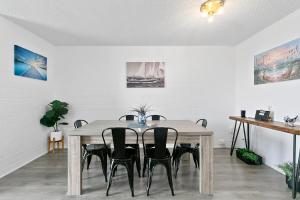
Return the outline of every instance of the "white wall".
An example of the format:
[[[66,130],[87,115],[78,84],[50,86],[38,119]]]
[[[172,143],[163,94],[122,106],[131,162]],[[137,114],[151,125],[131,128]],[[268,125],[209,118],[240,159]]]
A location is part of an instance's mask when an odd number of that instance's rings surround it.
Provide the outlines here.
[[[26,30],[0,17],[0,27],[1,31],[0,48],[1,55],[0,64],[0,128],[1,132],[0,147],[0,177],[5,175],[46,152],[47,148],[46,141],[46,134],[48,130],[44,128],[39,124],[39,120],[44,111],[47,104],[53,96],[52,83],[53,82],[52,69],[54,65],[53,58],[54,47],[48,43]],[[37,53],[44,55],[48,58],[48,81],[43,81],[15,76],[14,73],[14,45],[18,45]]]
[[[230,139],[229,129],[230,123],[227,116],[234,111],[235,99],[235,82],[234,75],[235,71],[234,48],[230,47],[186,47],[182,46],[160,47],[81,47],[69,46],[69,47],[57,47],[57,64],[55,73],[56,83],[56,96],[70,103],[71,111],[67,121],[72,122],[76,119],[81,118],[90,121],[97,119],[118,119],[118,117],[129,112],[133,106],[144,104],[151,105],[153,112],[164,115],[169,119],[187,119],[195,121],[197,118],[203,117],[208,119],[208,127],[215,132],[215,146],[220,146],[220,140],[229,143]],[[126,61],[162,61],[166,62],[166,88],[150,89],[126,88]]]
[[[236,64],[237,68],[236,75],[236,103],[236,115],[243,109],[247,110],[248,116],[254,116],[255,110],[260,109],[267,109],[270,105],[275,112],[275,120],[283,121],[283,117],[287,115],[294,116],[300,113],[300,95],[299,91],[300,85],[300,80],[295,80],[291,81],[274,83],[259,85],[254,85],[254,56],[262,52],[300,37],[300,28],[299,24],[300,14],[300,10],[298,10],[245,41],[240,44],[236,47]],[[267,165],[276,168],[277,165],[283,162],[292,161],[292,137],[291,135],[265,129],[254,127],[252,129],[252,147],[255,151],[263,156]]]

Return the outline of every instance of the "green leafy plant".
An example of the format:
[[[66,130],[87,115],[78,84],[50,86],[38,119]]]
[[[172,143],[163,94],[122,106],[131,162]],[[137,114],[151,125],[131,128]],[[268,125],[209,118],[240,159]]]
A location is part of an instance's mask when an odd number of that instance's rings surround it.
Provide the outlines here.
[[[59,129],[58,128],[59,125],[68,125],[68,123],[66,122],[58,122],[62,119],[64,119],[64,114],[65,116],[68,112],[68,103],[59,101],[60,100],[55,100],[48,104],[49,108],[42,118],[40,119],[40,123],[45,126],[48,127],[53,127],[53,128],[56,133]]]
[[[251,164],[260,165],[262,162],[262,158],[258,155],[256,154],[252,151],[248,149],[244,148],[241,148],[237,150],[237,153],[236,151],[238,157],[243,160],[249,164]]]
[[[284,163],[280,165],[277,166],[284,172],[284,174],[288,177],[288,181],[290,181],[292,178],[293,168],[293,164],[290,162],[286,162],[288,163]]]
[[[151,108],[147,107],[147,105],[143,105],[136,107],[131,110],[134,112],[136,112],[140,115],[144,115],[145,116],[149,111],[150,113],[150,109]]]

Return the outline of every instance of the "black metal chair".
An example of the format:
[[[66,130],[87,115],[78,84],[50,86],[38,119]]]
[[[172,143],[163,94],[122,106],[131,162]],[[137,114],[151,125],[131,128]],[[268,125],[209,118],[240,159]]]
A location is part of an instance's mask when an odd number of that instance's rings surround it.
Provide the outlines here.
[[[150,115],[146,117],[146,119],[151,118],[152,121],[158,121],[162,119],[167,120],[167,118],[161,115]],[[143,173],[142,176],[145,177],[146,166],[147,162],[146,163],[146,158],[144,157],[143,169]],[[154,146],[154,144],[146,144],[146,149],[151,148],[155,147]]]
[[[126,148],[132,148],[136,150],[137,156],[136,166],[137,168],[139,177],[141,177],[140,172],[141,174],[141,166],[140,155],[140,151],[139,144],[125,144],[126,146]],[[133,120],[139,116],[133,115],[124,115],[119,118],[119,121],[125,119],[127,121],[135,121]],[[116,168],[115,173],[117,170]]]
[[[198,143],[194,146],[191,144],[182,143],[176,147],[174,151],[174,155],[172,163],[174,165],[175,163],[175,178],[177,177],[178,169],[179,171],[180,160],[183,154],[187,153],[191,153],[192,154],[196,169],[200,167],[199,158],[199,143]],[[205,128],[207,127],[207,120],[205,119],[200,119],[195,123],[197,124],[202,121],[201,126]]]
[[[105,177],[105,181],[107,182],[107,156],[110,156],[110,148],[106,149],[104,144],[83,144],[82,147],[83,151],[82,162],[82,170],[83,172],[85,162],[87,159],[87,169],[88,171],[92,158],[92,156],[95,155],[99,157],[101,161],[102,166],[102,170]],[[76,129],[81,127],[84,125],[88,124],[89,123],[85,120],[77,120],[74,122],[74,126]]]
[[[146,117],[146,119],[151,118],[151,120],[154,120],[152,121],[157,120],[161,120],[162,119],[167,120],[167,118],[161,115],[150,115]]]
[[[111,186],[112,182],[113,175],[118,165],[124,165],[127,170],[129,183],[131,191],[132,196],[134,196],[134,164],[137,160],[137,154],[135,149],[131,148],[127,148],[125,143],[126,141],[126,135],[131,133],[132,134],[136,135],[136,143],[134,144],[138,144],[138,133],[134,130],[135,129],[118,127],[119,128],[108,128],[102,131],[102,136],[104,143],[105,146],[108,150],[109,146],[106,143],[105,136],[104,134],[109,130],[112,136],[114,147],[111,157],[110,173],[107,187],[106,196],[108,196],[109,190]]]
[[[166,146],[167,142],[168,135],[170,134],[171,129],[171,133],[175,134],[174,141],[174,149],[176,145],[178,134],[177,130],[173,128],[165,127],[157,127],[155,128],[150,128],[145,130],[142,134],[142,139],[145,159],[148,171],[147,176],[148,174],[147,183],[147,196],[149,196],[149,193],[152,181],[153,171],[156,165],[160,164],[166,167],[169,185],[170,186],[172,195],[174,196],[174,191],[172,177],[172,173],[171,160],[172,156]],[[154,138],[154,147],[150,148],[146,148],[145,143],[145,134],[153,134]]]

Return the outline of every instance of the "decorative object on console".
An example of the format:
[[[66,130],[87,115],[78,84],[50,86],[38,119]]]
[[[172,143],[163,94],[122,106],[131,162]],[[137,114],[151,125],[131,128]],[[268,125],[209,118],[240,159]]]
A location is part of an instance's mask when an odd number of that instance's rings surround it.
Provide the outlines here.
[[[165,62],[127,62],[127,88],[161,88],[165,87]]]
[[[256,110],[255,118],[256,120],[265,121],[269,121],[270,115],[270,111],[260,110]]]
[[[286,126],[295,127],[295,122],[296,122],[298,118],[298,114],[296,117],[292,118],[291,118],[288,116],[284,117],[284,119]]]
[[[274,82],[287,81],[289,80],[300,79],[300,38],[295,40],[294,40],[280,46],[267,51],[255,56],[254,60],[254,85]]]
[[[21,76],[30,78],[35,79],[47,81],[47,58],[41,55],[35,53],[19,46],[15,45],[14,46],[14,74],[18,76]]]
[[[65,116],[68,112],[68,103],[59,101],[60,100],[55,100],[48,104],[48,108],[49,107],[47,111],[40,120],[40,123],[45,126],[48,127],[53,127],[54,130],[55,131],[50,133],[50,137],[51,141],[58,141],[62,140],[62,131],[60,131],[58,126],[61,125],[68,125],[68,123],[66,122],[58,122],[62,119],[64,119],[64,114]]]
[[[246,116],[246,110],[241,110],[241,117],[245,118]]]
[[[269,121],[274,121],[274,111],[272,111],[272,107],[270,106],[268,106],[268,111],[270,112],[269,117]]]
[[[150,109],[151,108],[147,107],[147,105],[143,105],[133,108],[132,112],[133,111],[138,113],[138,122],[139,124],[144,126],[146,123],[146,116],[149,111],[150,113]]]

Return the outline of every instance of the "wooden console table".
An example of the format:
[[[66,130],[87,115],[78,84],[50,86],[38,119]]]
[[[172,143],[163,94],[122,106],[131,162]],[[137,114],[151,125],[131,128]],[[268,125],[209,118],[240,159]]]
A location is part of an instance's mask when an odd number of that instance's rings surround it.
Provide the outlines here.
[[[244,118],[236,116],[230,116],[229,119],[234,120],[235,124],[233,134],[230,155],[232,155],[235,147],[236,142],[241,126],[243,127],[243,131],[245,140],[245,145],[247,149],[250,149],[250,141],[249,128],[250,124],[253,125],[278,131],[288,133],[292,135],[293,135],[293,187],[292,194],[293,198],[296,198],[296,188],[297,180],[299,176],[300,160],[300,151],[299,153],[297,169],[296,168],[296,136],[300,134],[300,126],[290,127],[285,125],[285,123],[281,122],[275,122],[277,121],[269,122],[256,120],[253,118]],[[239,122],[238,129],[237,127],[237,123]],[[245,129],[245,122],[247,127]]]

